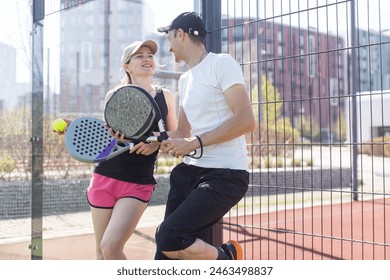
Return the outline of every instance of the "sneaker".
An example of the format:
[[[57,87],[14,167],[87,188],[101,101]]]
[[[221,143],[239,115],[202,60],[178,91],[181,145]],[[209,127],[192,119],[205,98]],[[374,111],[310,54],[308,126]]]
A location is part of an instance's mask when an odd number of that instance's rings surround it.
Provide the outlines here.
[[[233,240],[229,240],[229,241],[221,246],[222,249],[227,255],[230,260],[243,260],[243,252],[241,246],[238,242]]]

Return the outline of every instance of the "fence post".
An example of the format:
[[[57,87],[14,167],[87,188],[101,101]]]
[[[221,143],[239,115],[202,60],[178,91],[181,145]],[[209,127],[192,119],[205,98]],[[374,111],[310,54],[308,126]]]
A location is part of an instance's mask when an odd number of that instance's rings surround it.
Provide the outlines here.
[[[208,35],[206,37],[206,47],[207,51],[210,51],[216,53],[221,53],[221,0],[211,1],[206,0],[202,0],[202,16],[204,20],[206,29],[208,31]]]
[[[221,0],[210,1],[206,0],[202,0],[202,16],[204,20],[206,29],[208,33],[206,37],[206,47],[207,51],[215,53],[221,53]],[[205,241],[215,246],[221,245],[223,240],[223,226],[222,219],[213,226],[214,227],[209,228]]]
[[[31,243],[29,247],[31,251],[31,260],[42,260],[42,226],[43,204],[43,118],[43,22],[45,10],[45,0],[33,0],[32,12],[33,16],[32,29],[32,101],[32,128],[30,140],[32,147],[31,179],[32,183],[31,194]]]
[[[351,73],[351,84],[352,106],[352,119],[351,117],[352,125],[352,162],[353,168],[352,172],[353,196],[353,200],[358,201],[358,149],[357,145],[358,145],[357,125],[358,121],[357,112],[357,86],[358,82],[357,75],[357,62],[358,58],[356,48],[358,44],[356,37],[357,36],[356,31],[355,8],[355,2],[354,0],[350,2],[351,10]]]

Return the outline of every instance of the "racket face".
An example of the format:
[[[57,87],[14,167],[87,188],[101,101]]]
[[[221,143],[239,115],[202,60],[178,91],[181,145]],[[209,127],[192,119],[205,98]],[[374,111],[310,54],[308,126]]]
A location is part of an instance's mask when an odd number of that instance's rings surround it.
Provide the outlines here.
[[[139,87],[128,85],[130,86],[124,86],[115,91],[107,103],[104,114],[107,125],[112,128],[114,132],[119,131],[127,139],[136,140],[151,132],[152,127],[155,123],[157,117],[158,118],[155,101],[146,91]]]
[[[78,161],[90,163],[102,161],[106,159],[101,157],[101,154],[111,149],[113,145],[116,145],[116,139],[111,136],[107,128],[104,127],[104,122],[98,119],[89,117],[82,117],[72,121],[67,130],[65,136],[65,144],[69,154]]]

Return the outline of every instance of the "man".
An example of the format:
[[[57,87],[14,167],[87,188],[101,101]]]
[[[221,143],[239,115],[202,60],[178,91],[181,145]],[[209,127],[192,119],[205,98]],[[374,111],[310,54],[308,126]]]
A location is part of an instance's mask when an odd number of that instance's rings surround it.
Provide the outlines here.
[[[177,130],[168,133],[170,138],[162,143],[161,150],[176,157],[185,156],[184,161],[173,169],[170,179],[171,188],[168,197],[164,220],[156,231],[157,259],[243,259],[242,249],[237,241],[231,240],[219,247],[211,246],[202,240],[207,229],[218,221],[235,205],[240,201],[247,191],[249,180],[245,134],[255,129],[255,121],[248,95],[243,80],[241,67],[230,55],[207,53],[205,47],[206,31],[202,19],[194,13],[187,12],[180,15],[168,26],[159,28],[158,32],[166,32],[170,45],[170,51],[174,53],[176,62],[185,61],[190,68],[179,80],[179,89],[180,103]],[[201,158],[187,157],[186,155],[197,149],[197,155],[203,154]]]

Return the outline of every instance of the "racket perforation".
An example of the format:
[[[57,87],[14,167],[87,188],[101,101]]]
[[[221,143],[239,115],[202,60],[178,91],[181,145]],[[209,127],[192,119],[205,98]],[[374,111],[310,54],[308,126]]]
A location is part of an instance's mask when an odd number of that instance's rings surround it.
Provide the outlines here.
[[[67,150],[72,157],[79,161],[91,163],[94,162],[101,162],[107,160],[128,150],[132,145],[126,143],[123,147],[117,148],[117,143],[116,139],[112,137],[108,130],[104,125],[104,121],[89,117],[83,117],[75,120],[70,124],[65,135],[65,142]]]
[[[110,144],[112,138],[107,129],[103,126],[105,122],[89,118],[84,118],[76,124],[71,128],[70,126],[67,130],[72,129],[68,140],[67,147],[72,156],[79,160],[83,160],[88,162],[92,162],[101,152],[104,149]]]
[[[132,139],[136,139],[145,134],[151,129],[152,121],[155,117],[155,110],[148,94],[133,86],[124,86],[115,92],[107,103],[105,111],[105,116],[106,122],[115,132],[118,131],[126,137],[124,138]]]

